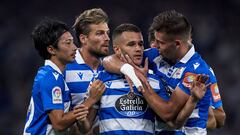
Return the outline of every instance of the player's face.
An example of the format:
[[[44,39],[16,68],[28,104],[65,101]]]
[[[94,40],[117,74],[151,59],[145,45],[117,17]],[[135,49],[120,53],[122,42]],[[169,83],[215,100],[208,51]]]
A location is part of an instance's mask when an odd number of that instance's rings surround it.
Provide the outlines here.
[[[119,45],[116,46],[120,48],[119,49],[118,53],[127,54],[132,59],[135,64],[139,66],[141,64],[143,57],[143,53],[144,47],[143,42],[143,38],[141,33],[133,32],[123,32],[121,36],[119,37],[120,39]]]
[[[109,54],[109,40],[110,42],[109,33],[109,29],[107,23],[101,23],[99,24],[92,24],[88,27],[90,27],[90,32],[87,37],[86,40],[87,47],[89,52],[99,57],[105,56]]]
[[[70,32],[66,32],[59,38],[58,43],[58,48],[56,50],[56,56],[59,60],[61,62],[64,64],[66,64],[70,62],[73,62],[75,58],[76,49],[77,49],[73,41],[73,38]]]
[[[166,58],[170,60],[175,61],[176,59],[177,49],[178,51],[176,44],[174,40],[167,40],[168,38],[166,37],[167,35],[161,32],[155,32],[155,40],[156,44],[158,47],[160,54],[164,57],[162,58]]]

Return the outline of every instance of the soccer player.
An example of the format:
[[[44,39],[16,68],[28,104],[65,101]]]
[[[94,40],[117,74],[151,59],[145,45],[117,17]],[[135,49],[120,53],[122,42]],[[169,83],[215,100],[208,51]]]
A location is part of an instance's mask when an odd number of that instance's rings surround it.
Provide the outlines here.
[[[94,8],[92,9],[86,10],[77,17],[75,21],[74,27],[76,34],[76,36],[80,44],[80,48],[76,49],[76,57],[74,62],[67,65],[66,70],[66,81],[70,91],[72,100],[72,107],[73,107],[83,102],[86,96],[88,87],[91,82],[95,79],[99,72],[103,70],[103,66],[101,64],[101,58],[109,54],[109,43],[110,39],[109,37],[108,18],[107,14],[103,10],[99,8]],[[94,127],[94,133],[98,133],[98,123],[96,119]],[[72,132],[78,133],[78,129],[73,127]],[[95,117],[95,109],[89,110]],[[88,133],[92,135],[92,132]],[[92,119],[93,117],[88,116]]]
[[[91,90],[91,96],[86,100],[84,104],[76,106],[73,111],[69,111],[70,103],[70,99],[69,90],[63,78],[62,72],[64,71],[66,64],[71,62],[75,59],[76,47],[73,41],[73,37],[69,31],[70,29],[63,23],[56,20],[49,19],[45,19],[33,29],[32,36],[34,43],[35,47],[39,54],[45,61],[45,65],[39,69],[34,81],[32,92],[32,96],[28,110],[27,117],[23,135],[40,135],[53,134],[51,135],[60,134],[67,134],[68,130],[67,130],[74,122],[79,121],[86,129],[89,128],[89,124],[86,119],[88,112],[88,107],[97,102],[95,95],[104,91],[104,87],[103,90]]]
[[[123,75],[115,74],[107,72],[101,72],[98,77],[98,79],[102,80],[105,84],[107,88],[102,97],[100,101],[100,109],[99,113],[100,121],[100,133],[103,134],[154,134],[154,127],[155,115],[152,111],[148,106],[146,101],[143,97],[141,93],[134,87],[133,91],[129,90],[131,89]],[[123,55],[128,54],[132,60],[135,65],[140,66],[143,58],[143,40],[142,35],[140,29],[136,26],[132,24],[122,24],[114,30],[112,38],[113,40],[113,47],[116,55]],[[179,114],[175,121],[167,122],[172,126],[179,126],[175,124],[183,124],[186,119],[190,115],[198,100],[202,98],[205,92],[204,90],[205,88],[203,84],[198,83],[200,86],[193,85],[194,92],[191,98],[195,101],[189,100],[189,102]],[[167,101],[168,99],[166,91],[159,78],[153,74],[147,73],[148,79],[149,84],[153,87],[155,92],[162,98]],[[205,82],[202,77],[199,81]],[[163,126],[166,123],[162,123]]]
[[[208,120],[207,124],[207,128],[210,129],[219,128],[223,126],[226,118],[225,113],[222,106],[222,102],[218,87],[217,83],[216,78],[212,69],[209,69],[212,71],[212,75],[209,77],[212,77],[214,82],[211,82],[212,84],[210,88],[211,88],[211,93],[212,95],[211,100],[211,104],[212,104],[209,108]],[[148,39],[149,45],[151,48],[155,48],[159,49],[159,47],[156,43],[155,39],[154,30],[151,29],[151,27],[149,28]],[[157,125],[156,127],[158,127]]]
[[[149,104],[152,109],[165,121],[173,120],[176,117],[188,100],[190,96],[190,83],[195,79],[198,74],[206,74],[211,78],[206,82],[208,83],[213,81],[211,77],[211,72],[209,67],[206,63],[195,50],[194,46],[191,42],[191,36],[192,28],[190,24],[186,18],[181,14],[173,10],[160,13],[159,15],[155,17],[151,26],[153,28],[156,42],[159,47],[160,55],[157,49],[150,49],[145,52],[145,56],[147,56],[149,60],[149,66],[163,81],[168,91],[172,92],[170,99],[166,102],[160,97],[149,87],[144,87],[143,95]],[[184,126],[184,127],[178,131],[183,134],[207,134],[206,127],[207,124],[208,110],[210,103],[211,96],[210,87],[206,92],[204,97],[199,101],[196,107]],[[138,79],[131,75],[135,72],[129,71],[123,71],[127,65],[125,63],[122,67],[122,63],[111,63],[111,62],[116,56],[111,57],[113,58],[108,57],[105,62],[107,63],[105,67],[108,70],[112,72],[118,72],[127,73],[133,82],[141,90],[141,85],[148,86],[148,82],[144,81],[144,77],[139,74],[138,75],[144,83],[143,84],[139,83]],[[165,131],[166,134],[169,131]],[[116,62],[116,58],[114,61]],[[112,64],[112,68],[110,65]]]

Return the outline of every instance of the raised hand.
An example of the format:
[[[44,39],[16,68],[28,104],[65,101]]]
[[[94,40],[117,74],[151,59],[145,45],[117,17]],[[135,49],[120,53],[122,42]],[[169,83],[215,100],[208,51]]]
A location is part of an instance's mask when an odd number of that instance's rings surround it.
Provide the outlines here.
[[[209,76],[208,75],[200,74],[199,74],[193,82],[192,82],[190,90],[191,92],[192,97],[197,101],[203,98],[203,96],[204,96],[207,89],[207,87],[211,86],[210,85],[210,84],[205,85],[207,84],[205,84],[209,78]]]
[[[91,85],[89,89],[89,94],[88,92],[89,96],[88,98],[92,99],[92,101],[93,99],[95,103],[100,100],[101,97],[106,88],[104,83],[103,82],[99,80],[95,80]]]

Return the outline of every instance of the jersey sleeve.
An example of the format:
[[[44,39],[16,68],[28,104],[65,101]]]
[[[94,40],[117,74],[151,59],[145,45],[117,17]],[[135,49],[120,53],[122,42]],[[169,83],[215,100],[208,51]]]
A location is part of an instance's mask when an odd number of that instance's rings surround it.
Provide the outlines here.
[[[51,72],[46,75],[46,76],[42,81],[40,85],[40,95],[43,102],[43,107],[45,112],[46,111],[57,109],[64,110],[63,98],[64,86],[62,80],[63,82],[63,78],[60,77],[60,74],[56,73],[52,73]],[[55,76],[53,75],[55,74]]]
[[[211,85],[210,87],[211,91],[211,105],[213,109],[216,109],[222,106],[222,102],[220,93],[219,88],[218,86],[216,77],[212,69],[213,68],[208,69],[211,71],[210,77]]]
[[[186,68],[182,76],[181,80],[178,84],[178,87],[182,90],[187,94],[189,95],[191,94],[190,91],[191,84],[196,78],[199,74],[211,75],[210,74],[210,72],[206,65],[203,63],[197,63],[199,64],[197,68],[196,67],[195,65],[194,67],[195,62],[194,64],[190,65],[187,67]],[[210,79],[208,79],[206,83],[206,84],[210,83]]]

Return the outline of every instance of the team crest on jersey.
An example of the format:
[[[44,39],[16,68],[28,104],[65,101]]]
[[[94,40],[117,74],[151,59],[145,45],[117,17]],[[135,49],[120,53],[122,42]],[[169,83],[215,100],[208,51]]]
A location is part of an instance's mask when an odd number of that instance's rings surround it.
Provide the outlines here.
[[[141,115],[145,113],[148,107],[148,106],[144,98],[140,95],[138,95],[132,92],[129,92],[129,93],[118,98],[115,103],[115,109],[122,115],[129,117],[136,117]]]
[[[191,87],[191,83],[196,79],[197,76],[198,75],[190,72],[187,72],[184,77],[183,81],[183,85],[188,88],[190,88]]]
[[[214,102],[216,102],[220,100],[221,99],[218,87],[217,83],[215,83],[210,86],[212,87],[210,87],[213,98]]]
[[[60,87],[54,87],[52,90],[52,100],[53,104],[58,104],[62,103],[62,92]]]

